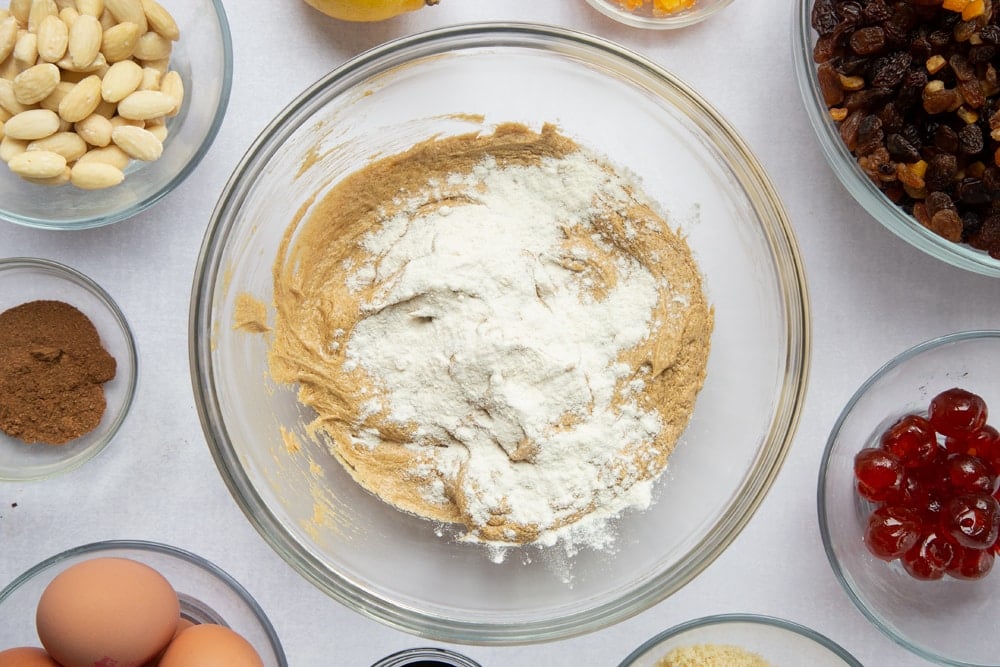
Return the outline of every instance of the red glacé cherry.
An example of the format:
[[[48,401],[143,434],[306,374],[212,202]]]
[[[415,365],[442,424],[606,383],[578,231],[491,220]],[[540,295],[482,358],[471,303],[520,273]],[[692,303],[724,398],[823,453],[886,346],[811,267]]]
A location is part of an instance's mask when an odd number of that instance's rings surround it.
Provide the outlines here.
[[[931,399],[928,414],[928,420],[933,429],[942,434],[949,437],[961,437],[966,434],[979,430],[985,425],[988,415],[986,403],[980,396],[969,391],[955,387],[942,392]]]
[[[856,490],[862,497],[874,502],[880,502],[898,499],[902,496],[903,491],[904,473],[903,466],[897,457],[891,453],[877,448],[865,448],[856,454],[854,460],[854,474],[856,482]]]
[[[918,414],[909,414],[900,418],[883,433],[879,442],[880,447],[898,457],[904,466],[908,468],[922,466],[932,462],[939,449],[935,436],[934,430],[928,420]]]
[[[980,493],[991,494],[995,489],[996,478],[990,466],[978,456],[967,454],[953,454],[948,457],[945,466],[946,481],[953,493]]]
[[[957,545],[942,532],[931,530],[922,535],[912,547],[902,555],[901,562],[905,570],[915,578],[925,580],[934,580],[942,578],[950,566],[955,557]]]
[[[871,553],[879,558],[890,561],[901,556],[915,545],[921,534],[922,525],[917,513],[909,507],[894,505],[886,505],[875,509],[869,516],[864,536],[864,542]]]
[[[962,546],[978,549],[988,549],[994,545],[1000,535],[1000,503],[991,495],[984,493],[970,493],[952,497],[945,502],[941,512],[942,528]]]
[[[945,572],[954,578],[971,580],[981,578],[990,572],[994,563],[995,556],[992,550],[971,549],[966,547],[957,546],[955,556]]]

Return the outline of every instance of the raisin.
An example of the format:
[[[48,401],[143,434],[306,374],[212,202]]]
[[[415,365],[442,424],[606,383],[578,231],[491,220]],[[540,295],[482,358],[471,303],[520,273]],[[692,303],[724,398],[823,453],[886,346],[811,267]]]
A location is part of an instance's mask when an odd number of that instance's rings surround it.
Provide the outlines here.
[[[874,60],[871,75],[870,84],[875,87],[892,88],[900,84],[912,61],[912,56],[908,53],[900,50]]]
[[[962,222],[960,217],[956,211],[951,209],[940,211],[932,216],[929,226],[930,230],[950,241],[957,243],[962,240]]]
[[[975,71],[966,58],[960,54],[954,54],[949,57],[948,62],[949,66],[956,76],[959,81],[967,81],[975,77]]]
[[[869,0],[862,10],[862,19],[867,23],[880,23],[888,19],[892,16],[892,12],[883,0]]]
[[[992,215],[984,219],[978,231],[968,239],[969,244],[973,247],[986,252],[992,257],[996,259],[1000,259],[1000,216],[996,215]]]
[[[956,187],[956,193],[957,197],[962,203],[972,205],[979,205],[987,203],[991,200],[991,196],[984,185],[981,179],[972,177],[966,177],[961,180]]]
[[[967,155],[974,155],[982,151],[984,147],[983,133],[977,124],[968,124],[961,128],[958,133],[959,151]]]
[[[883,145],[884,135],[881,122],[877,116],[873,114],[869,114],[864,117],[861,122],[858,129],[856,152],[860,155],[866,155],[870,154]]]
[[[933,216],[942,210],[955,210],[955,205],[951,197],[947,193],[940,191],[935,191],[928,194],[924,201],[929,215]]]
[[[933,135],[933,145],[943,151],[949,153],[955,153],[958,151],[959,143],[958,133],[950,127],[946,125],[938,125]]]
[[[982,28],[979,34],[982,41],[989,44],[996,45],[1000,45],[1000,26],[994,24],[990,24]]]
[[[920,160],[920,154],[916,147],[908,141],[900,133],[893,133],[886,136],[886,146],[892,159],[898,162],[912,163]]]
[[[861,90],[851,92],[846,95],[843,104],[847,108],[852,111],[858,109],[866,110],[876,108],[880,106],[892,98],[892,90],[885,88],[866,88]]]
[[[960,82],[957,87],[957,91],[963,99],[966,105],[972,109],[978,109],[984,106],[986,102],[986,96],[978,79],[974,78],[969,80]]]
[[[818,83],[823,96],[824,100],[828,107],[838,106],[844,100],[844,91],[840,81],[840,75],[829,62],[823,62],[817,69]]]
[[[996,45],[992,44],[980,44],[970,47],[968,54],[968,62],[974,66],[989,63],[996,55],[998,51]]]
[[[928,190],[946,191],[951,185],[957,172],[957,160],[954,154],[941,153],[932,157],[928,162],[928,167],[925,176],[925,182]]]
[[[885,37],[883,29],[878,26],[872,26],[858,29],[852,33],[849,42],[849,46],[854,53],[861,55],[873,55],[882,51],[885,46]]]
[[[839,21],[833,0],[816,0],[813,6],[811,14],[811,26],[821,36],[831,35],[838,25]]]
[[[877,111],[877,115],[882,124],[883,130],[887,133],[899,133],[905,126],[905,120],[893,102],[889,102]]]

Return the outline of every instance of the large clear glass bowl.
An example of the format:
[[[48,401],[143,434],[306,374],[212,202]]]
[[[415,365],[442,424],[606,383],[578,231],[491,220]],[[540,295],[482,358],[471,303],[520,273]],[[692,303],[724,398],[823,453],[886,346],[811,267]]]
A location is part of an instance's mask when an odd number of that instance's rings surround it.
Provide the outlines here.
[[[818,139],[821,150],[829,165],[848,193],[876,220],[897,236],[929,255],[960,268],[984,275],[1000,277],[1000,260],[990,257],[987,253],[963,244],[951,242],[926,228],[892,202],[863,172],[841,138],[835,123],[831,118],[820,91],[812,52],[817,36],[809,23],[813,0],[794,0],[792,38],[794,65],[798,83],[808,117]]]
[[[766,174],[733,129],[696,93],[651,61],[598,38],[558,28],[518,24],[480,24],[445,28],[391,42],[358,56],[305,91],[264,130],[231,177],[213,214],[198,261],[190,315],[190,359],[196,402],[210,449],[231,492],[254,526],[286,561],[325,592],[353,609],[399,629],[440,640],[496,644],[550,640],[599,629],[646,609],[688,583],[728,546],[760,504],[785,458],[800,411],[807,374],[810,339],[805,280],[792,230]],[[637,175],[686,237],[703,272],[716,319],[707,379],[690,422],[656,491],[653,508],[620,519],[615,552],[583,551],[570,561],[553,550],[525,548],[494,564],[481,547],[453,540],[448,529],[395,510],[358,486],[328,451],[305,431],[311,412],[296,403],[296,387],[275,385],[268,373],[268,336],[234,329],[235,307],[246,294],[271,308],[273,264],[286,226],[316,201],[313,196],[377,156],[396,153],[429,136],[472,132],[502,121],[520,121],[538,129],[544,121]]]
[[[862,541],[868,507],[860,502],[854,488],[853,458],[864,447],[873,445],[881,432],[902,415],[912,412],[924,413],[931,398],[943,390],[958,386],[981,395],[989,406],[1000,406],[1000,331],[973,331],[951,334],[922,343],[897,355],[866,380],[850,399],[832,429],[822,459],[818,487],[818,509],[820,528],[825,550],[836,577],[858,609],[885,635],[920,657],[939,664],[966,667],[996,666],[999,653],[994,621],[1000,614],[1000,573],[993,571],[981,580],[969,581],[946,577],[936,581],[916,580],[906,573],[898,561],[888,563],[871,555]],[[996,416],[988,421],[996,427]]]
[[[794,622],[774,617],[750,614],[722,614],[695,619],[675,626],[651,638],[621,662],[620,667],[657,667],[662,659],[675,649],[698,645],[717,645],[734,646],[757,655],[773,666],[807,665],[811,667],[862,667],[861,663],[835,642],[814,630]]]
[[[101,190],[81,190],[71,185],[53,186],[30,184],[9,171],[6,165],[0,163],[0,219],[31,227],[61,230],[93,228],[125,220],[147,209],[165,197],[191,174],[209,149],[220,127],[227,108],[231,89],[233,61],[231,35],[222,0],[172,0],[164,4],[178,24],[182,36],[173,46],[169,67],[178,71],[184,83],[185,95],[180,112],[167,121],[168,133],[160,159],[150,162],[132,161],[125,171],[125,180],[117,186]]]
[[[39,646],[35,622],[35,611],[43,591],[56,576],[73,565],[96,558],[124,558],[139,562],[153,568],[167,579],[178,595],[182,617],[194,623],[211,623],[228,627],[238,633],[252,645],[260,656],[265,667],[287,667],[288,663],[274,628],[263,610],[249,592],[230,575],[213,563],[195,554],[176,547],[155,542],[131,540],[110,540],[82,545],[52,556],[33,566],[0,590],[0,626],[5,647]]]

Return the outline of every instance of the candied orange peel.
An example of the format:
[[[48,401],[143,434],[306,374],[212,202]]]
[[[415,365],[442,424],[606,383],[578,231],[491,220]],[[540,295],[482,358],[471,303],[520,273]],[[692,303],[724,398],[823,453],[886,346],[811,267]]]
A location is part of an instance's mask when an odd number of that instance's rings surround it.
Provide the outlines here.
[[[942,5],[943,8],[957,13],[961,13],[963,20],[968,21],[978,17],[984,14],[986,9],[984,0],[943,0]]]
[[[693,7],[698,0],[654,0],[650,4],[648,0],[617,0],[620,6],[628,11],[635,11],[642,8],[648,4],[651,5],[653,15],[659,16],[672,14]]]

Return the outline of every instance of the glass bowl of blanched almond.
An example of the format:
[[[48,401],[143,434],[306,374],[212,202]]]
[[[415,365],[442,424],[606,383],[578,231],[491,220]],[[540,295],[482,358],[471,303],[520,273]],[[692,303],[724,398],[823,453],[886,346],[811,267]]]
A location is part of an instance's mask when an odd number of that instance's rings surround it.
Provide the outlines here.
[[[105,225],[134,216],[163,198],[197,166],[215,137],[227,105],[231,86],[232,50],[227,20],[220,0],[11,0],[0,12],[0,161],[1,219],[35,228],[76,229]]]

